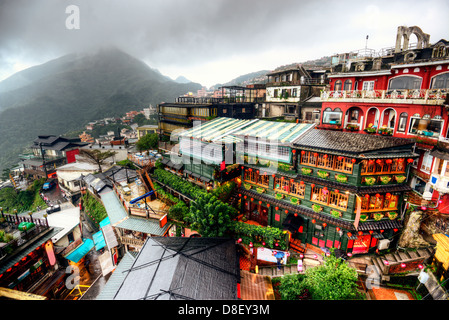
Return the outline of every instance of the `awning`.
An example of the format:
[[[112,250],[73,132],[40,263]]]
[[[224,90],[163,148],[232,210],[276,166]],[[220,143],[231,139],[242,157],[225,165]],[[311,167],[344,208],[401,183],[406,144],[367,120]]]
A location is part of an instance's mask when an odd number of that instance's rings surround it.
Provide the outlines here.
[[[185,170],[184,169],[184,173],[189,174],[193,173],[191,172],[193,171]]]
[[[211,182],[209,181],[212,180],[206,177],[200,176],[200,180],[201,180],[207,183],[207,182]]]
[[[101,230],[96,233],[92,235],[95,246],[95,247],[97,251],[105,247],[106,244],[105,241],[103,234],[103,233]]]
[[[449,153],[435,149],[433,149],[430,153],[431,156],[444,160],[449,160]]]
[[[108,249],[111,249],[118,246],[118,242],[112,226],[112,225],[109,224],[102,228],[102,232],[104,237],[105,243],[107,245]]]
[[[191,175],[196,178],[200,178],[201,176],[195,173],[192,173]]]
[[[77,263],[94,247],[94,243],[93,240],[89,239],[83,239],[84,242],[79,247],[74,250],[68,255],[65,258],[75,263]]]

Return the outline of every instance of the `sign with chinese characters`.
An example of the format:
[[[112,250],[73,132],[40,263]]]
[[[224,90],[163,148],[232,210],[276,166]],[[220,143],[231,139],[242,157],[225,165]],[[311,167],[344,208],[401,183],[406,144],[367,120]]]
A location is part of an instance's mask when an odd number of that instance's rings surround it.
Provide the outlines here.
[[[257,260],[265,261],[270,262],[277,263],[279,258],[281,259],[283,264],[287,264],[287,258],[289,255],[289,253],[285,251],[271,249],[263,247],[258,247],[257,250]]]

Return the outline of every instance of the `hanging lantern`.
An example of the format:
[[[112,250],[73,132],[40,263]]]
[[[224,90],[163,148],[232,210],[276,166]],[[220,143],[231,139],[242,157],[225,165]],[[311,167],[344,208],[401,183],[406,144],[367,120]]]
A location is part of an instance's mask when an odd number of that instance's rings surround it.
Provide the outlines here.
[[[365,198],[369,199],[368,198],[370,197],[369,194],[365,194]]]
[[[328,157],[327,153],[326,155],[325,153],[323,156],[324,159],[327,159]]]
[[[405,160],[403,158],[399,158],[398,161],[400,163],[401,163]]]
[[[338,161],[342,161],[343,160],[343,156],[339,156],[337,157]]]
[[[262,245],[265,246],[267,244],[264,242],[262,242]]]
[[[256,173],[259,174],[259,170],[257,170]]]
[[[254,201],[254,198],[249,199],[252,201]]]
[[[281,177],[282,182],[284,179],[284,177]]]
[[[297,217],[298,216],[297,213],[294,213],[294,216]]]
[[[326,223],[323,223],[322,227],[323,226],[324,229],[327,225]]]
[[[245,194],[244,199],[247,199],[247,196]]]
[[[385,260],[384,259],[383,263],[388,266],[389,265],[389,261]]]
[[[405,263],[401,263],[401,268],[405,268],[406,266],[406,264]]]
[[[352,161],[350,162],[355,163],[356,161],[356,159],[354,158],[350,160]]]
[[[300,184],[303,185],[304,185],[304,181],[300,181]]]
[[[327,191],[328,190],[326,186],[325,188],[324,186],[323,191]]]
[[[383,233],[384,232],[383,228],[381,231],[380,229],[380,233]]]
[[[277,211],[279,209],[276,205],[275,210]]]
[[[397,232],[399,230],[396,228],[392,230],[395,232]]]
[[[337,233],[338,232],[341,230],[338,226],[336,229]]]
[[[239,194],[239,197],[242,197],[242,194]]]
[[[391,195],[391,193],[386,193],[386,197],[389,198]]]
[[[252,172],[252,168],[249,168],[249,171]]]
[[[363,234],[362,230],[361,232],[360,230],[358,233],[359,236],[362,236]]]
[[[272,174],[272,177],[275,178],[275,174]]]
[[[419,264],[418,267],[419,269],[423,269],[425,267],[421,264]]]
[[[312,223],[315,224],[316,222],[316,220],[314,219],[312,219]]]
[[[339,190],[338,189],[334,189],[336,190],[333,192],[338,193],[339,193]]]
[[[285,213],[288,214],[288,210],[285,210]]]
[[[374,163],[374,160],[369,160],[368,162],[370,165]]]
[[[378,194],[374,195],[378,198],[380,198],[380,194]]]
[[[310,185],[312,189],[313,188],[315,187],[315,184],[312,184]]]
[[[294,179],[290,179],[290,182],[293,183],[294,181]]]
[[[268,209],[270,206],[270,204],[268,202],[266,206],[267,206]]]
[[[414,160],[411,158],[410,157],[407,161],[408,163],[412,163]]]
[[[278,241],[277,243],[276,241],[275,246],[279,246]]]
[[[242,238],[239,238],[238,241],[240,244],[242,242]]]
[[[373,234],[373,230],[370,230],[369,233],[372,234]]]
[[[313,155],[315,156],[313,157],[317,157],[318,155],[319,154],[315,152]]]
[[[260,206],[262,203],[262,201],[257,202],[259,203]]]
[[[392,162],[392,160],[391,159],[387,159],[386,162],[387,164],[391,164]]]
[[[295,148],[294,150],[293,148],[292,153],[295,154],[296,152]]]
[[[347,235],[349,239],[352,235],[352,233],[348,232]]]
[[[377,161],[376,159],[376,163],[380,165],[382,164],[382,160],[378,159]]]
[[[306,153],[303,149],[301,152],[302,156],[303,155]]]

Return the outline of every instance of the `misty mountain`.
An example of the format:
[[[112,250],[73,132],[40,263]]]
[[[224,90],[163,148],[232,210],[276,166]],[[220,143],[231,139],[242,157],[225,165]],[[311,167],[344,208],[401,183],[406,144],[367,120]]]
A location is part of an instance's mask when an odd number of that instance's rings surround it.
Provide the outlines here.
[[[268,70],[261,70],[259,71],[258,71],[242,75],[225,83],[221,84],[217,84],[213,86],[216,90],[217,89],[221,86],[245,86],[251,84],[267,83],[267,79],[266,74],[270,71]]]
[[[180,83],[187,83],[192,82],[183,76],[178,76],[175,80],[175,82]]]
[[[99,118],[120,116],[130,110],[141,110],[150,104],[156,105],[164,101],[171,101],[187,92],[199,90],[202,85],[195,83],[177,83],[139,60],[119,50],[112,48],[106,48],[95,52],[71,54],[19,72],[0,82],[0,169],[15,165],[18,161],[17,157],[39,134],[48,134],[63,135],[68,132],[82,129],[88,122]]]

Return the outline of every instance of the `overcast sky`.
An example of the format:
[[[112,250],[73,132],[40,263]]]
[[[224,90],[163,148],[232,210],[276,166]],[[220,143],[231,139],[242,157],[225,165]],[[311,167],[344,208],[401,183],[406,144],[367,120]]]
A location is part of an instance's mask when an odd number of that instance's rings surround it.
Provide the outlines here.
[[[146,62],[149,66],[174,79],[182,74],[190,80],[208,86],[229,81],[243,74],[261,70],[271,70],[281,65],[304,61],[364,48],[369,34],[368,47],[377,51],[395,45],[397,26],[419,26],[426,33],[430,34],[430,42],[434,43],[441,39],[449,39],[449,0],[405,0],[401,1],[385,0],[339,0],[161,0],[0,0],[0,81],[22,69],[45,62],[71,52],[88,50],[100,45],[113,45]],[[79,8],[79,29],[68,29],[66,21],[75,22],[65,8],[73,4]]]

